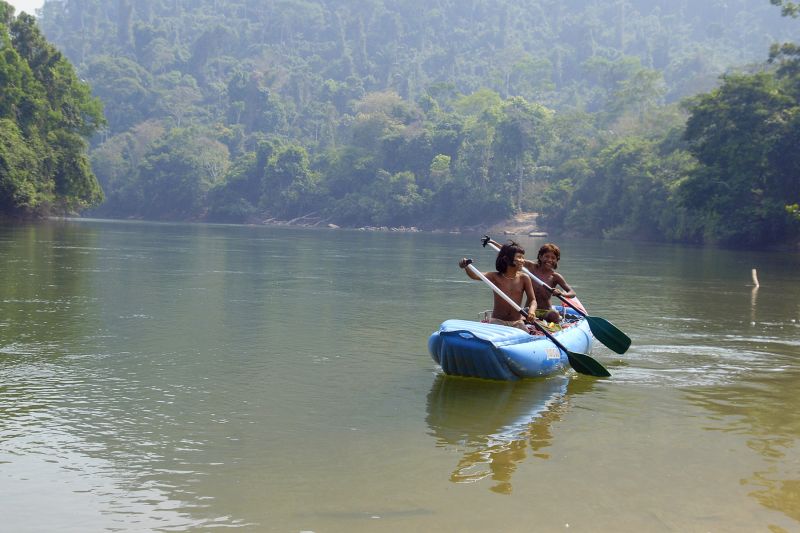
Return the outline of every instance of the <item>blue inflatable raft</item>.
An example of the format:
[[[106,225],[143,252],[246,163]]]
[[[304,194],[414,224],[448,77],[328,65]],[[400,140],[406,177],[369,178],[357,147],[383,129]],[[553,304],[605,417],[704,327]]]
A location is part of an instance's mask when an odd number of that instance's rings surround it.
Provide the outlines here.
[[[439,329],[429,337],[428,348],[433,359],[447,375],[502,380],[516,380],[524,378],[546,376],[565,371],[569,366],[568,356],[545,336],[529,334],[517,328],[465,320],[451,319],[442,323]],[[586,319],[578,317],[564,322],[564,328],[560,331],[553,333],[554,337],[570,351],[584,353],[590,350],[593,338]]]

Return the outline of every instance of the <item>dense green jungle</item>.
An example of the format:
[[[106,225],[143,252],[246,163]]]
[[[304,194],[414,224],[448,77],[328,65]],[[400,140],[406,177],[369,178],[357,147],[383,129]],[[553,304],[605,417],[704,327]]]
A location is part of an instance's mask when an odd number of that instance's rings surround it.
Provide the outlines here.
[[[542,229],[592,237],[670,241],[740,247],[796,245],[800,239],[800,25],[798,3],[781,0],[257,0],[47,0],[35,18],[17,13],[0,1],[0,212],[13,216],[76,213],[115,218],[252,223],[287,220],[294,223],[450,229],[483,227],[520,212],[537,212]]]

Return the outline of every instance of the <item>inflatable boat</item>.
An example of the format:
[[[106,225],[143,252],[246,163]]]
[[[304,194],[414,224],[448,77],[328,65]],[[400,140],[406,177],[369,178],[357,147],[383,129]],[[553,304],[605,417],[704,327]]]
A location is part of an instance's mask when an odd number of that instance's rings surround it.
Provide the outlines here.
[[[546,336],[533,334],[511,327],[467,320],[451,319],[446,321],[429,337],[428,348],[433,359],[447,375],[511,381],[526,378],[546,376],[562,372],[570,367],[567,353]],[[585,317],[567,313],[561,329],[551,334],[563,347],[572,352],[586,352],[590,350],[593,338],[589,325]]]

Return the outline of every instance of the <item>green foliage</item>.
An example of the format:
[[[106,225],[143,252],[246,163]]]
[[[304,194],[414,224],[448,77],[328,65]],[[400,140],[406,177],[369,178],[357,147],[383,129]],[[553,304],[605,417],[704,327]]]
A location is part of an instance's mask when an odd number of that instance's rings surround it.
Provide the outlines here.
[[[791,200],[800,199],[800,187],[796,173],[800,166],[798,151],[800,102],[783,88],[781,80],[768,72],[752,75],[726,75],[721,88],[692,100],[685,136],[691,151],[701,165],[681,185],[679,192],[683,207],[700,213],[697,231],[702,234],[691,237],[725,244],[760,245],[783,241],[791,231],[785,207]]]
[[[146,118],[146,110],[155,105],[156,95],[153,89],[154,85],[153,76],[137,63],[128,58],[107,56],[103,55],[93,58],[86,66],[86,76],[92,80],[92,88],[94,95],[106,102],[115,103],[106,109],[106,116],[111,132],[115,133],[128,130],[143,122]]]
[[[800,3],[797,3],[786,0],[770,0],[770,4],[781,7],[782,13],[783,16],[787,16],[796,17],[800,16]]]
[[[18,127],[14,121],[4,118],[0,122],[0,212],[9,215],[17,215],[37,209],[41,205],[53,200],[52,183],[41,183],[37,176],[40,169],[35,153],[28,147]]]
[[[541,157],[542,149],[551,142],[552,132],[551,122],[553,113],[541,105],[529,103],[519,97],[513,97],[503,104],[495,130],[496,134],[493,145],[495,161],[492,166],[493,174],[504,179],[509,184],[508,194],[518,202],[522,200],[524,183],[528,181]],[[522,207],[518,203],[517,210]]]
[[[86,151],[87,144],[85,139],[76,133],[64,130],[57,130],[49,136],[49,142],[52,149],[51,156],[45,164],[54,170],[53,177],[57,199],[67,212],[74,212],[102,202],[103,194],[96,179],[92,173]]]
[[[628,138],[613,144],[600,152],[591,166],[594,170],[586,174],[583,181],[579,182],[570,199],[571,208],[565,218],[564,225],[569,231],[600,237],[621,238],[654,239],[660,235],[658,216],[664,210],[667,197],[665,180],[661,173],[662,169],[655,144],[642,139]]]
[[[576,0],[566,7],[548,0],[473,2],[269,0],[140,0],[134,1],[47,0],[39,18],[48,35],[74,61],[105,103],[110,127],[92,151],[92,162],[108,199],[97,214],[166,219],[247,221],[307,216],[348,225],[459,227],[485,225],[522,210],[539,210],[548,228],[602,237],[658,239],[740,244],[792,238],[788,206],[797,202],[798,149],[799,54],[794,43],[773,44],[771,35],[786,41],[796,30],[763,0],[730,0],[726,3]],[[17,46],[0,61],[0,75],[14,81],[0,96],[0,118],[15,116],[17,129],[4,132],[7,146],[21,135],[35,150],[46,137],[62,152],[79,149],[78,138],[104,125],[92,98],[57,67],[52,77],[41,77],[38,65],[59,63],[58,52]],[[37,163],[53,176],[52,195],[70,189],[88,205],[98,194],[79,178],[88,170],[80,156],[69,166],[59,154],[46,154]],[[731,67],[758,60],[772,43],[772,66],[752,67],[760,74],[717,76]],[[48,189],[32,187],[8,197],[47,204]],[[770,0],[788,15],[797,15],[795,2]],[[35,41],[35,35],[20,27],[23,42]],[[702,93],[681,110],[679,99]],[[23,154],[11,165],[23,173]]]
[[[153,218],[198,218],[204,213],[207,193],[214,186],[221,183],[229,165],[229,155],[227,147],[221,143],[195,130],[176,128],[154,142],[138,168],[137,176],[140,185],[143,204],[138,207],[138,212]]]
[[[262,188],[261,181],[266,156],[262,151],[260,159],[254,151],[241,156],[231,164],[226,180],[213,186],[208,192],[208,219],[212,221],[235,223],[248,222],[255,218],[258,213],[257,205],[260,197]]]
[[[362,193],[350,193],[337,203],[333,210],[334,214],[343,221],[355,225],[379,226],[400,225],[414,225],[418,217],[422,201],[412,172],[401,172],[393,175],[386,171],[379,171],[369,187]]]
[[[52,210],[60,213],[77,211],[103,201],[103,194],[89,164],[87,139],[104,124],[100,100],[91,96],[88,85],[78,79],[71,64],[41,35],[33,17],[23,14],[14,19],[10,5],[0,1],[0,147],[0,213],[16,217],[40,216]]]
[[[262,205],[268,206],[269,210],[277,216],[292,218],[306,214],[317,208],[319,191],[319,180],[317,174],[311,171],[307,152],[301,147],[294,145],[281,147],[267,163],[262,182]]]

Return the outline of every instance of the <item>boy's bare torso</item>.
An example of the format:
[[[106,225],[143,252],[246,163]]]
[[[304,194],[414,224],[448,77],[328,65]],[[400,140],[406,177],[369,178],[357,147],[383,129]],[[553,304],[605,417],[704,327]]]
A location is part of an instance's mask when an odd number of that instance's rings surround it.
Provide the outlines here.
[[[498,272],[489,272],[486,277],[507,295],[521,306],[525,292],[525,280],[521,274],[516,274],[512,280],[506,276]],[[520,320],[522,317],[519,312],[498,295],[494,293],[494,303],[492,317],[498,319],[506,321],[513,321]]]
[[[558,283],[555,271],[549,268],[536,264],[530,269],[533,274],[547,285],[547,286],[555,288]],[[537,302],[537,308],[542,309],[549,309],[551,306],[551,292],[538,283],[533,287]]]

